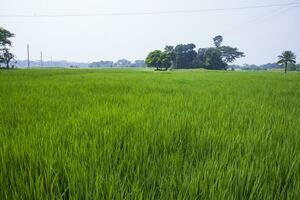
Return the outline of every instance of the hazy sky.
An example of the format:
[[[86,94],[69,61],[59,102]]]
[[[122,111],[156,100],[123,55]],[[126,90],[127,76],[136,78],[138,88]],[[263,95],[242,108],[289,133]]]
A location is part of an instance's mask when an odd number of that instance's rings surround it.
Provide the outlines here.
[[[182,14],[171,14],[127,16],[65,17],[4,18],[0,16],[0,25],[16,34],[13,40],[13,50],[18,59],[26,59],[26,43],[30,44],[32,60],[38,59],[41,49],[44,55],[44,60],[49,60],[51,56],[56,60],[82,61],[86,62],[104,60],[111,60],[115,61],[120,58],[124,58],[132,60],[139,59],[144,59],[149,51],[157,49],[163,49],[165,45],[173,45],[183,43],[195,43],[197,48],[212,46],[212,38],[220,33],[224,38],[224,44],[237,47],[246,54],[246,58],[241,59],[236,63],[254,63],[259,64],[276,61],[278,55],[284,50],[293,50],[298,56],[297,62],[300,62],[300,4],[296,6],[264,8],[257,9],[209,12]],[[111,13],[187,10],[249,6],[294,2],[292,0],[245,0],[241,1],[235,0],[114,0],[9,0],[1,0],[0,15],[9,14],[41,15]]]

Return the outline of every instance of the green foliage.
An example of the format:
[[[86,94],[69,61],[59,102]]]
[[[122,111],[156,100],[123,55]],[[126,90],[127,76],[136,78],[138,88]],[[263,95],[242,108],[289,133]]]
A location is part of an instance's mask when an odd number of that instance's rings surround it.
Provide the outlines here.
[[[182,72],[155,73],[150,71],[112,70],[32,70],[0,71],[0,199],[235,199],[298,199],[300,188],[300,89],[300,76],[296,72],[283,76],[279,73],[211,72],[207,73],[186,71]]]
[[[197,47],[193,44],[181,44],[176,46],[174,51],[175,53],[175,68],[193,68],[194,66],[194,61],[197,56],[197,52],[194,49]]]
[[[237,50],[239,49],[228,46],[221,46],[222,47],[219,47],[220,52],[221,50],[221,57],[224,63],[230,63],[234,62],[237,58],[245,57],[244,53]]]
[[[2,48],[6,46],[11,46],[12,42],[11,42],[10,38],[14,37],[14,34],[7,30],[1,27],[0,28],[0,48]]]
[[[221,46],[221,45],[223,41],[223,37],[219,35],[213,38],[215,46],[215,48],[201,49],[199,49],[198,53],[198,57],[199,59],[203,59],[205,66],[208,69],[213,69],[222,70],[227,69],[226,67],[228,64],[233,62],[237,59],[245,56],[243,52],[238,51],[238,50],[239,49],[228,46]]]
[[[3,63],[6,65],[6,68],[9,68],[10,64],[10,61],[14,59],[14,56],[10,51],[8,47],[11,46],[12,43],[10,39],[12,37],[14,37],[14,34],[7,30],[1,27],[0,28],[0,67],[2,62]]]
[[[164,52],[163,51],[160,58],[160,62],[161,68],[164,68],[166,70],[170,68],[172,64],[171,61],[171,60],[168,54]]]
[[[279,64],[283,64],[287,62],[292,63],[296,63],[296,55],[291,51],[285,51],[283,52],[282,53],[282,54],[278,56],[279,60],[278,61]]]
[[[173,46],[166,46],[164,53],[166,53],[170,61],[173,68],[181,69],[202,68],[218,70],[222,70],[226,69],[227,64],[233,62],[237,59],[245,56],[243,52],[237,51],[239,49],[228,46],[221,46],[223,40],[223,36],[217,36],[213,39],[216,47],[206,48],[200,48],[197,53],[195,50],[196,46],[193,44],[182,44],[178,45],[174,48]],[[157,50],[158,51],[151,52],[148,56],[148,66],[154,67],[156,63],[155,60],[159,59],[161,51]],[[156,57],[158,59],[152,59]]]
[[[145,63],[146,63],[148,67],[154,67],[158,69],[160,66],[160,60],[162,52],[160,50],[156,50],[151,52],[150,52],[147,57],[145,61]]]
[[[168,57],[170,62],[171,62],[171,66],[174,67],[175,67],[176,56],[174,47],[172,46],[166,46],[165,49],[165,53],[166,53]]]
[[[205,58],[204,62],[207,69],[221,70],[226,69],[227,64],[222,60],[222,53],[220,49],[216,48],[208,48],[205,53]]]
[[[14,61],[15,56],[10,52],[8,48],[4,47],[6,48],[0,49],[0,64],[3,63],[5,64],[7,69],[10,67],[10,63],[13,59]]]
[[[166,70],[171,67],[171,63],[172,64],[169,56],[168,53],[160,51],[161,50],[156,50],[152,52],[150,52],[145,61],[148,67],[154,67],[158,70],[160,69],[164,69]]]
[[[290,63],[288,65],[288,71],[300,71],[300,64]]]
[[[204,66],[205,60],[205,56],[207,49],[205,48],[199,48],[197,56],[197,60],[199,65],[197,66]]]
[[[223,37],[220,35],[217,36],[213,38],[213,39],[215,47],[218,47],[216,48],[220,47],[223,41]]]
[[[292,63],[295,64],[296,62],[296,55],[291,51],[286,51],[282,52],[282,54],[278,56],[278,64],[284,64],[285,66],[285,72],[287,72],[288,67],[288,63]]]

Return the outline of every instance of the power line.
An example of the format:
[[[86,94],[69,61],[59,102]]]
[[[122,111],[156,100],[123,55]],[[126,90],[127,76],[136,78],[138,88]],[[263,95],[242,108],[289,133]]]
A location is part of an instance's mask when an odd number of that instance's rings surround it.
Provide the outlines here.
[[[298,7],[300,4],[294,4],[293,6],[281,7],[277,9],[272,11],[273,12],[266,13],[265,15],[257,17],[251,20],[243,22],[243,23],[237,26],[232,27],[224,32],[225,34],[227,33],[236,32],[238,30],[245,30],[245,29],[241,27],[248,27],[249,24],[254,24],[261,23],[269,19],[284,13],[291,9]],[[295,0],[294,2],[296,2]]]
[[[128,16],[147,15],[151,15],[172,14],[187,14],[198,13],[209,12],[228,11],[245,10],[252,9],[267,8],[276,7],[280,7],[300,4],[300,0],[295,2],[290,3],[274,4],[263,5],[253,6],[236,7],[224,8],[212,8],[206,9],[188,10],[184,10],[164,11],[160,11],[138,12],[124,12],[106,13],[102,13],[80,14],[30,14],[26,15],[10,14],[12,15],[6,14],[1,14],[0,17],[5,18],[37,18],[68,17],[88,17],[109,16]]]

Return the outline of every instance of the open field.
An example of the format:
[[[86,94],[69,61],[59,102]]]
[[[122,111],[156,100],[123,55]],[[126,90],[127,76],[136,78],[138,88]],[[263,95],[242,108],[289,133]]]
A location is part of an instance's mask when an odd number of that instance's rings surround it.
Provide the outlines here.
[[[70,198],[83,199],[145,199],[297,199],[300,195],[300,73],[285,74],[274,72],[217,72],[211,71],[187,72],[160,72],[125,70],[69,70],[55,69],[37,70],[14,70],[0,71],[0,199],[66,199]]]

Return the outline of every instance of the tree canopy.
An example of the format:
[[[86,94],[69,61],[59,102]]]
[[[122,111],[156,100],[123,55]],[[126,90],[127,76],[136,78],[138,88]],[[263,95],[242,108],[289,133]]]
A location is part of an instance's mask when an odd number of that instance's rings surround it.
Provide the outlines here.
[[[0,47],[11,46],[12,42],[11,42],[10,38],[14,37],[14,34],[7,30],[1,27],[0,28]]]
[[[237,50],[239,49],[228,46],[222,46],[220,47],[219,48],[220,52],[221,50],[221,55],[223,62],[227,63],[231,63],[235,61],[238,58],[244,57],[244,53]]]
[[[217,48],[212,48],[214,47],[210,48],[209,48],[206,50],[204,63],[207,69],[220,70],[226,69],[227,64],[222,60],[222,52]]]
[[[1,27],[0,28],[0,66],[2,62],[3,63],[6,65],[6,68],[9,68],[11,60],[15,59],[14,58],[14,55],[11,53],[9,48],[12,44],[10,38],[14,37],[14,34],[7,30]]]
[[[213,39],[215,47],[220,47],[223,41],[223,37],[220,35],[217,36],[213,38]]]
[[[200,48],[196,52],[196,45],[191,43],[187,44],[180,44],[175,46],[166,46],[163,52],[159,50],[154,51],[149,54],[147,58],[146,62],[148,66],[156,67],[160,68],[162,65],[157,61],[161,58],[161,54],[165,53],[168,58],[168,62],[170,62],[172,67],[179,69],[198,68],[202,68],[218,70],[223,70],[227,68],[228,63],[232,63],[237,59],[245,56],[243,52],[240,51],[236,48],[228,46],[221,46],[223,41],[223,37],[219,35],[213,38],[214,43],[215,47],[204,48]]]
[[[0,57],[0,63],[4,63],[6,66],[6,68],[9,68],[11,60],[12,60],[14,59],[14,55],[10,52],[8,48],[4,48],[1,50]]]
[[[195,45],[191,43],[192,44],[181,44],[176,46],[175,49],[175,59],[174,64],[175,62],[175,68],[192,68],[194,65],[194,61],[197,56],[197,52],[195,50],[196,46]]]
[[[172,63],[171,64],[171,59],[169,54],[167,53],[169,52],[163,52],[159,50],[155,50],[155,51],[150,52],[145,61],[148,67],[155,67],[157,71],[158,70],[166,70],[170,68]]]
[[[296,62],[296,55],[291,51],[286,51],[282,52],[282,54],[278,56],[279,60],[278,61],[279,64],[284,64],[285,66],[285,73],[287,72],[288,68],[288,63],[290,63],[295,64]]]

